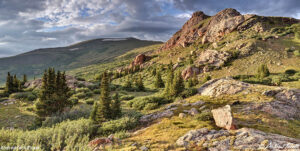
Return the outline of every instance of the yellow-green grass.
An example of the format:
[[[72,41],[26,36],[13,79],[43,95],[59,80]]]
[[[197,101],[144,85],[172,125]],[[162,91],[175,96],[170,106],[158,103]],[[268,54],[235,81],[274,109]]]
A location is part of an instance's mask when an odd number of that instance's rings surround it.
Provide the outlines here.
[[[33,112],[26,111],[26,107],[28,107],[32,106],[32,103],[30,102],[26,102],[26,103],[19,101],[18,100],[16,104],[6,105],[6,106],[1,104],[0,107],[0,128],[15,128],[26,129],[27,127],[28,126],[32,124],[36,116]]]

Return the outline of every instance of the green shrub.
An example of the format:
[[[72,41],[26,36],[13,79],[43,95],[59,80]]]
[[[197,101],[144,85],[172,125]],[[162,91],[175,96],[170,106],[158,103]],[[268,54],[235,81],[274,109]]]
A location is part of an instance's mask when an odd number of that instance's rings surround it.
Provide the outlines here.
[[[76,93],[81,93],[81,92],[85,93],[90,92],[90,89],[86,88],[77,88],[76,91]]]
[[[185,90],[184,90],[181,95],[183,98],[186,98],[194,95],[198,93],[198,90],[195,88],[190,88]]]
[[[71,109],[70,111],[61,113],[62,114],[54,114],[53,116],[49,117],[46,118],[45,121],[42,122],[42,126],[45,127],[50,127],[57,124],[67,120],[76,120],[82,118],[88,118],[90,114],[90,107],[85,106],[83,105],[79,105],[81,106],[76,106]]]
[[[130,100],[134,99],[134,96],[132,95],[123,95],[125,96],[121,96],[120,99],[123,100]]]
[[[33,101],[37,98],[33,93],[29,92],[17,92],[19,93],[14,93],[10,95],[10,98],[16,99],[20,100]]]
[[[300,55],[300,50],[296,50],[292,53],[296,56],[299,57]]]
[[[279,77],[274,77],[273,79],[272,77],[272,82],[271,82],[273,85],[280,86],[282,82],[281,78]]]
[[[95,94],[100,94],[101,90],[100,92],[100,89],[94,89],[93,92]]]
[[[79,98],[77,99],[82,99],[86,97],[86,94],[83,92],[79,92],[81,93],[77,93],[74,95],[72,96]]]
[[[88,85],[88,87],[90,90],[94,90],[98,88],[99,86],[95,84],[91,85]]]
[[[129,130],[135,128],[139,123],[139,118],[126,116],[119,119],[113,120],[106,122],[102,123],[102,125],[98,130],[98,134],[103,135],[108,135],[117,132]]]
[[[85,99],[86,104],[93,105],[94,103],[94,99],[90,98],[86,100]]]
[[[70,98],[69,97],[70,103],[71,101],[73,105],[79,104],[78,103],[79,99],[77,97],[73,96]]]
[[[262,64],[258,67],[256,77],[259,79],[263,79],[265,77],[269,76],[270,74],[269,70],[267,66],[268,65]]]
[[[42,128],[35,130],[28,131],[18,130],[10,130],[0,129],[0,146],[30,146],[39,147],[39,150],[60,150],[64,149],[66,151],[71,151],[80,150],[89,151],[91,150],[87,145],[89,141],[89,136],[92,135],[92,129],[91,125],[92,125],[91,121],[86,119],[81,119],[74,121],[66,121],[52,127]]]
[[[213,120],[213,118],[212,113],[208,111],[209,112],[202,112],[196,116],[196,119],[200,121],[209,121]]]
[[[115,137],[119,139],[124,139],[129,137],[130,136],[130,132],[129,134],[128,132],[123,130],[124,131],[120,131],[114,134]]]
[[[158,106],[158,103],[149,103],[145,105],[144,110],[152,110],[158,108],[159,104]]]
[[[292,75],[294,75],[297,71],[293,69],[289,69],[285,71],[285,74]]]
[[[154,109],[161,105],[164,104],[170,103],[172,101],[163,97],[153,96],[148,96],[146,97],[139,97],[132,100],[128,102],[128,104],[129,106],[134,108],[138,110]],[[158,105],[153,105],[156,104]],[[147,109],[146,107],[147,105]],[[155,108],[153,108],[154,106]],[[148,105],[149,104],[151,105]]]
[[[35,111],[34,110],[34,107],[32,106],[28,107],[26,107],[25,110],[31,112]]]

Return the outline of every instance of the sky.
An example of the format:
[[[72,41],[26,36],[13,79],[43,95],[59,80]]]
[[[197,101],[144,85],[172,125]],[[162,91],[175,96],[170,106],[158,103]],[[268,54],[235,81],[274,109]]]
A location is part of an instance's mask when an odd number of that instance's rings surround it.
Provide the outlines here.
[[[213,15],[218,12],[226,8],[234,8],[243,14],[249,13],[267,16],[281,16],[292,17],[300,19],[300,0],[0,0],[0,57],[6,57],[15,55],[39,48],[43,48],[65,46],[81,41],[98,38],[116,38],[133,37],[146,40],[166,41],[188,20],[193,12],[200,10],[209,15]]]

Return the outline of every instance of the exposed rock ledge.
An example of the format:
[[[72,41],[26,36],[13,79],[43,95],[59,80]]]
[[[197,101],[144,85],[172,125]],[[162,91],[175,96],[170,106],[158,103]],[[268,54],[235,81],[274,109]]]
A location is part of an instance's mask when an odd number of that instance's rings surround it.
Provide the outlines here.
[[[248,88],[250,85],[246,83],[235,80],[231,78],[223,78],[219,79],[214,79],[207,82],[202,86],[198,89],[199,94],[203,95],[212,96],[217,96],[229,94],[229,95],[234,94],[236,94]]]
[[[196,130],[192,130],[188,132],[177,140],[176,144],[180,146],[184,146],[188,148],[192,142],[204,148],[208,148],[209,151],[230,150],[260,150],[258,149],[267,150],[295,150],[295,151],[300,149],[300,139],[295,139],[280,135],[268,133],[263,132],[255,129],[245,128],[239,129],[235,131],[219,130],[220,131],[213,130],[209,130],[206,128]]]

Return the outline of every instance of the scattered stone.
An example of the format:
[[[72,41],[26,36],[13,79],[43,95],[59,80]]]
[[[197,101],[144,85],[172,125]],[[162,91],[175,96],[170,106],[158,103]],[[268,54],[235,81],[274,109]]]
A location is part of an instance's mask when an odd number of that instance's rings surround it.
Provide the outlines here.
[[[140,118],[140,122],[144,123],[148,123],[152,121],[156,120],[160,118],[168,117],[172,117],[174,114],[174,112],[169,109],[170,110],[166,110],[161,112],[157,112],[145,115]]]
[[[262,95],[268,96],[272,96],[273,97],[274,96],[281,91],[283,90],[279,89],[277,90],[268,90],[263,92]]]
[[[198,110],[195,108],[193,108],[189,110],[189,114],[193,116],[197,115],[198,114],[199,114]]]
[[[206,108],[206,105],[204,105],[200,107],[199,110],[201,111]]]
[[[148,151],[149,149],[145,146],[143,146],[139,148],[141,149],[139,150],[144,151]]]
[[[188,147],[191,142],[198,144],[202,147],[209,147],[209,150],[215,150],[219,151],[228,150],[259,150],[295,150],[295,151],[300,149],[300,139],[291,138],[284,136],[270,133],[266,133],[258,130],[248,128],[244,128],[236,130],[232,133],[229,133],[229,131],[223,130],[215,131],[217,130],[209,130],[206,128],[196,130],[192,130],[188,132],[184,135],[179,138],[176,142],[177,145],[182,146]]]
[[[184,58],[182,57],[178,57],[177,61],[180,62],[184,61]]]
[[[186,114],[184,113],[179,113],[178,117],[181,118],[185,118],[186,116]]]
[[[200,100],[201,101],[198,101],[194,103],[191,104],[191,106],[199,106],[204,104],[204,102]]]
[[[174,70],[180,66],[179,63],[177,63],[173,65],[173,70]]]
[[[184,107],[186,107],[192,105],[190,103],[186,103],[186,104],[181,105]]]
[[[218,48],[218,45],[215,41],[212,45],[214,49]]]
[[[211,111],[213,115],[213,117],[217,126],[223,128],[228,129],[226,130],[231,130],[236,129],[236,125],[235,127],[233,116],[232,118],[231,107],[228,105],[225,106],[220,108],[214,109]]]
[[[165,106],[165,110],[167,110],[178,106],[178,104],[171,104],[166,107]]]

